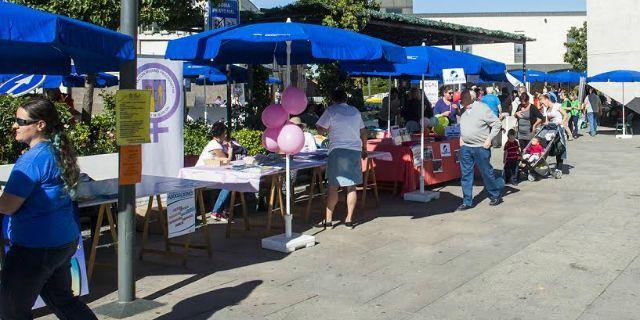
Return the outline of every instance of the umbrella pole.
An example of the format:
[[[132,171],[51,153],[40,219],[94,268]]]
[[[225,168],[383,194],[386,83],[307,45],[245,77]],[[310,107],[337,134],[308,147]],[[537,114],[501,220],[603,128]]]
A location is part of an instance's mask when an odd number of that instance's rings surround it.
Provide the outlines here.
[[[286,205],[285,228],[285,237],[289,240],[292,236],[292,226],[291,203],[291,193],[290,160],[290,156],[288,153],[286,156]],[[286,87],[289,87],[291,84],[291,41],[286,41],[287,67]]]
[[[390,75],[389,77],[389,87],[388,104],[387,127],[388,137],[391,137],[390,126],[391,128],[391,115],[390,117],[391,111],[391,98],[392,80]]]
[[[422,90],[421,91],[421,139],[420,162],[420,180],[419,178],[420,186],[420,192],[423,193],[425,188],[424,173],[424,152],[425,142],[424,136],[425,132],[424,125],[424,117],[425,101],[425,97],[424,74],[422,74],[421,85]]]
[[[205,77],[204,80],[204,120],[205,124],[208,123],[207,120],[208,116],[207,109],[207,77]]]
[[[625,105],[624,86],[624,82],[622,82],[622,118],[623,136],[626,136],[626,130],[625,113]]]

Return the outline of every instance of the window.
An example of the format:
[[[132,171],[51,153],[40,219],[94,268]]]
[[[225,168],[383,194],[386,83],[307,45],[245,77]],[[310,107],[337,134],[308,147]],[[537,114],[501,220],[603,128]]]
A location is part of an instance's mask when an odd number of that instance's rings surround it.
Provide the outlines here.
[[[576,41],[572,36],[571,38],[568,34],[567,37],[567,42],[565,43],[569,44],[574,43]],[[567,46],[565,46],[566,50],[567,53],[569,51],[569,47]]]
[[[520,43],[514,43],[514,63],[523,63],[524,57],[524,44]]]
[[[460,51],[471,54],[472,52],[472,45],[461,45],[460,47]]]
[[[387,8],[385,9],[386,13],[402,14],[402,8],[394,7],[392,8]]]

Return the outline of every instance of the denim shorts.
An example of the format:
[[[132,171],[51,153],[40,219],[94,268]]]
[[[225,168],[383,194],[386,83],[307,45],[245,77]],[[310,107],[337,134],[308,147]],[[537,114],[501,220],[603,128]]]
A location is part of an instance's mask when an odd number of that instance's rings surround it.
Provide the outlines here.
[[[363,177],[362,168],[361,151],[358,151],[346,149],[334,149],[329,153],[326,176],[330,187],[342,187],[358,185],[362,183]]]

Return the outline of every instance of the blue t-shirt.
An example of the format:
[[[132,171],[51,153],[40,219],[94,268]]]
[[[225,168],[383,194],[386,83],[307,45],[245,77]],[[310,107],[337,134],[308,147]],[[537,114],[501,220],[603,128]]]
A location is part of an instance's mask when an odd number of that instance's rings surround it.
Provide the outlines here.
[[[493,111],[496,116],[499,116],[499,108],[500,104],[501,104],[499,99],[496,95],[492,94],[485,94],[481,100],[481,101],[489,106],[489,108]]]
[[[64,189],[64,185],[62,181],[53,148],[49,142],[40,142],[20,157],[13,168],[5,188],[4,192],[26,199],[22,205],[14,215],[10,216],[8,231],[10,241],[15,244],[26,247],[39,248],[58,247],[70,243],[78,238],[79,228],[72,200]]]
[[[433,109],[434,116],[435,115],[440,114],[448,111],[452,111],[451,112],[448,117],[449,119],[449,124],[451,125],[457,123],[456,119],[457,109],[452,101],[451,105],[447,105],[444,101],[443,99],[439,99],[435,105]]]

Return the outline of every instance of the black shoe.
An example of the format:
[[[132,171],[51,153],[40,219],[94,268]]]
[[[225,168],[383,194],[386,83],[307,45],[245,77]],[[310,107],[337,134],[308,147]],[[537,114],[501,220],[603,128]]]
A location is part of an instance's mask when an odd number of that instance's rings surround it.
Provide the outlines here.
[[[323,229],[333,228],[333,226],[332,222],[324,222],[324,221],[315,225],[316,228],[325,228]]]
[[[347,228],[354,229],[355,227],[355,223],[353,222],[345,222],[344,224]]]
[[[456,210],[457,211],[465,211],[472,208],[471,206],[464,204],[460,205]]]
[[[496,199],[492,199],[489,204],[491,206],[496,206],[503,202],[502,198],[498,198]]]

